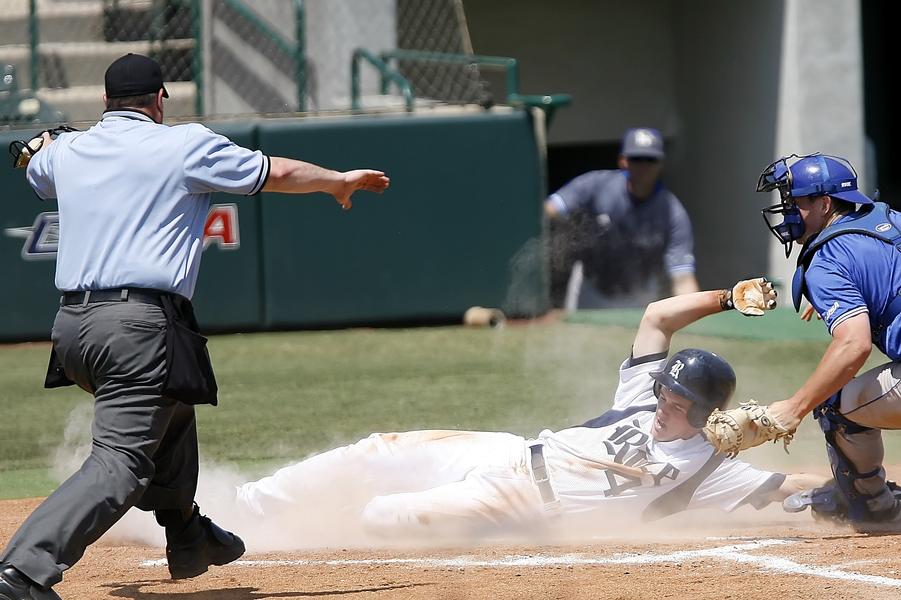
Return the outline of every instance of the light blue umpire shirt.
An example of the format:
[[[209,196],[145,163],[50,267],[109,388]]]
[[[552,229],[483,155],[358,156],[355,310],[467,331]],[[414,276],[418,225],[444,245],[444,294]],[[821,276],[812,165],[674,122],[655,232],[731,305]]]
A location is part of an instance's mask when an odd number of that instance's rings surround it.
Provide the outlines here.
[[[149,288],[177,293],[190,299],[193,295],[203,248],[203,233],[212,191],[251,195],[261,190],[268,177],[271,162],[266,155],[237,145],[199,124],[169,126],[155,123],[148,115],[132,110],[106,111],[101,120],[87,131],[61,134],[55,141],[32,157],[27,169],[27,179],[41,198],[57,198],[59,209],[59,240],[55,285],[61,292],[129,287]]]

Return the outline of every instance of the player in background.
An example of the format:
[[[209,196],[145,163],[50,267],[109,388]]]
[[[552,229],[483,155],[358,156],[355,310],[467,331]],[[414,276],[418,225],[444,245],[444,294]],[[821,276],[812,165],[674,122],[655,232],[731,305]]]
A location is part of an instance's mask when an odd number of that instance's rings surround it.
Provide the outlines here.
[[[619,170],[595,170],[578,176],[549,197],[543,205],[555,231],[551,253],[552,264],[566,271],[570,260],[574,260],[564,304],[566,308],[644,307],[650,302],[668,296],[698,291],[693,252],[693,236],[690,220],[680,201],[661,181],[664,158],[663,138],[659,131],[649,128],[634,128],[625,133],[618,162]]]
[[[469,536],[520,528],[535,532],[545,525],[556,527],[574,526],[580,531],[606,523],[651,520],[688,509],[712,507],[730,511],[745,503],[760,507],[812,485],[822,485],[824,477],[776,474],[718,455],[699,432],[712,409],[726,406],[735,388],[735,372],[721,356],[699,349],[683,349],[668,357],[672,334],[703,317],[732,308],[731,290],[695,292],[655,302],[647,306],[629,356],[619,368],[619,384],[610,410],[582,425],[555,432],[545,429],[533,440],[509,433],[458,431],[421,431],[374,434],[361,441],[314,456],[239,487],[236,499],[246,514],[277,525],[301,514],[313,521],[338,522],[383,537]],[[747,300],[739,308],[755,315],[775,306],[775,291],[763,278],[738,283],[737,295]]]
[[[792,290],[796,311],[805,297],[827,326],[832,340],[815,371],[790,398],[769,405],[770,413],[787,429],[792,431],[811,410],[824,432],[836,485],[798,495],[786,502],[786,510],[802,510],[809,504],[820,514],[845,516],[858,531],[901,531],[901,503],[882,466],[884,456],[881,429],[901,429],[901,335],[901,228],[901,215],[858,191],[856,171],[847,160],[834,156],[816,154],[781,158],[767,167],[759,177],[757,192],[779,191],[781,202],[762,210],[771,231],[784,245],[787,258],[795,241],[801,244]],[[870,355],[873,344],[892,360],[856,377]]]

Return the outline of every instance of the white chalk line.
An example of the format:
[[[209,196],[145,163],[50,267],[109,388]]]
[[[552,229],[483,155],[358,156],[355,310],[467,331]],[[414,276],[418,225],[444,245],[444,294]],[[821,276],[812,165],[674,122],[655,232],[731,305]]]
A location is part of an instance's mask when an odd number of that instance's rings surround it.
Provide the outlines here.
[[[894,562],[887,559],[861,559],[859,560],[855,560],[838,563],[831,565],[826,568],[835,569],[846,569],[851,567],[867,565],[874,565],[876,564]],[[887,574],[895,574],[896,570],[888,570]]]
[[[263,567],[306,566],[346,566],[399,565],[422,568],[456,569],[482,567],[543,567],[658,564],[663,563],[683,563],[687,561],[710,558],[755,565],[765,570],[786,574],[791,574],[872,584],[882,586],[901,588],[901,579],[846,571],[834,566],[805,565],[784,557],[768,555],[753,555],[746,552],[766,547],[795,544],[794,540],[778,539],[763,539],[750,542],[697,550],[683,550],[662,554],[643,553],[639,554],[630,553],[600,557],[588,557],[576,554],[554,555],[512,555],[490,560],[466,556],[443,559],[437,558],[336,559],[330,560],[240,560],[230,564],[237,566]],[[166,566],[166,559],[141,561],[140,567]]]

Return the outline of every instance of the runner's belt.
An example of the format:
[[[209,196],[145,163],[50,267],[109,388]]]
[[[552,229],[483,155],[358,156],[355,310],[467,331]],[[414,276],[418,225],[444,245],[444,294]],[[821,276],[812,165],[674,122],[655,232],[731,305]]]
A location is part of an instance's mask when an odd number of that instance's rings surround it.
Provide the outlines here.
[[[528,443],[529,453],[529,465],[534,483],[537,486],[546,509],[559,504],[559,501],[550,481],[543,451],[544,443],[540,441],[532,441]]]

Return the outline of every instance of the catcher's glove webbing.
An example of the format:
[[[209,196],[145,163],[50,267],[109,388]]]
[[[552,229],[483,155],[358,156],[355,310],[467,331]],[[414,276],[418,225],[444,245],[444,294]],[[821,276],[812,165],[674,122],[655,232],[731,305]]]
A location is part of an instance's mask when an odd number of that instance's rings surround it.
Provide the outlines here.
[[[14,140],[9,145],[9,152],[12,157],[14,168],[25,168],[31,159],[42,147],[44,143],[43,133],[48,133],[53,140],[61,133],[72,132],[77,130],[67,125],[62,125],[57,127],[44,130],[37,136],[27,142],[20,140]]]
[[[703,430],[704,435],[719,453],[725,453],[731,458],[737,455],[739,451],[754,447],[768,441],[782,440],[787,453],[787,446],[793,440],[794,431],[790,431],[775,420],[766,406],[761,406],[754,400],[740,403],[738,408],[725,411],[716,409],[711,413]]]

